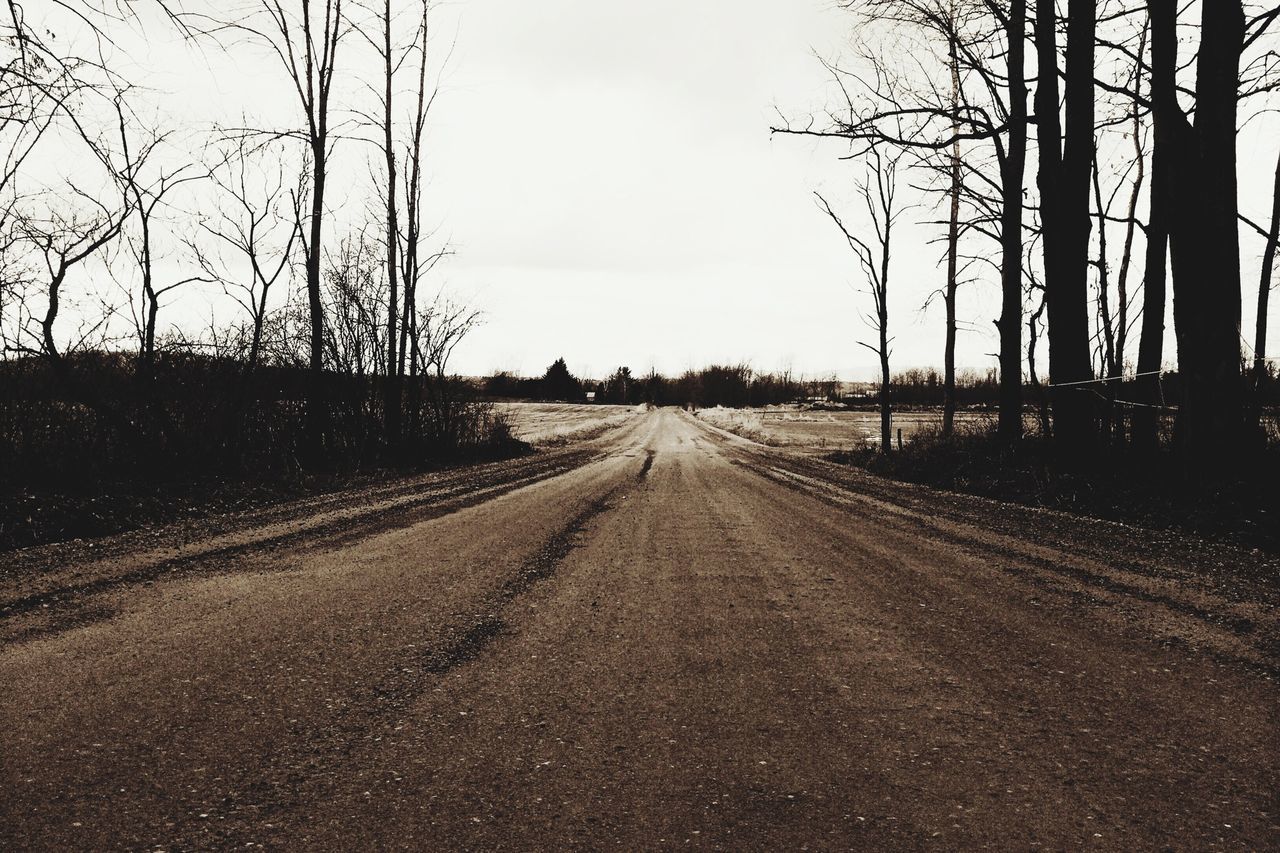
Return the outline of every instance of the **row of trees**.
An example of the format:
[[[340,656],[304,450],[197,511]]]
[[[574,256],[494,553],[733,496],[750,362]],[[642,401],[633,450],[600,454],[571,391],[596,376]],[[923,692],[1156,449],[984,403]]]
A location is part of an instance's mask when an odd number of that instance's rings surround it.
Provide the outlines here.
[[[669,377],[652,370],[646,374],[634,375],[628,366],[619,367],[605,379],[596,381],[576,377],[568,369],[564,358],[559,358],[550,365],[541,377],[519,377],[507,372],[498,372],[482,381],[482,392],[489,398],[571,402],[585,402],[589,392],[595,402],[628,405],[650,404],[701,407],[744,407],[782,404],[813,396],[835,399],[840,385],[836,380],[805,381],[796,379],[788,371],[779,374],[758,372],[746,365],[714,365]]]
[[[569,371],[563,357],[556,359],[540,377],[521,377],[503,370],[481,380],[482,394],[491,399],[584,402],[590,392],[597,403],[632,405],[640,404],[738,408],[802,403],[865,404],[887,387],[895,400],[908,405],[941,406],[944,394],[944,378],[937,370],[913,368],[894,373],[888,382],[856,384],[844,383],[835,375],[813,378],[797,377],[789,371],[760,372],[746,364],[718,365],[686,370],[676,376],[667,376],[652,369],[645,374],[635,375],[628,366],[619,367],[601,381],[576,377]],[[950,395],[959,405],[986,407],[998,403],[998,373],[961,370],[953,374]]]
[[[438,89],[431,0],[320,0],[302,3],[260,0],[231,9],[220,4],[158,0],[138,4],[69,0],[54,5],[8,4],[0,37],[0,337],[14,393],[35,387],[28,378],[40,374],[59,389],[57,406],[86,408],[118,432],[173,431],[174,414],[162,402],[180,396],[173,383],[204,381],[203,359],[229,363],[215,392],[238,407],[228,417],[252,420],[253,407],[297,413],[300,462],[322,466],[351,444],[351,410],[358,410],[361,436],[379,431],[375,456],[383,461],[458,436],[448,420],[465,408],[448,376],[449,357],[480,317],[430,286],[430,272],[450,251],[435,238],[423,194],[427,175],[426,126]],[[164,96],[127,77],[121,55],[143,53],[157,27],[183,40],[192,57],[218,54],[227,65],[265,63],[276,75],[244,80],[240,118],[193,128],[167,113]],[[118,374],[121,362],[92,354],[132,349],[130,384],[94,382],[105,364]],[[192,319],[220,298],[236,312],[215,311],[203,332],[192,332]],[[259,377],[267,369],[295,371],[305,382]],[[258,100],[275,107],[256,117],[249,113]],[[363,163],[368,178],[352,180]]]
[[[894,224],[906,209],[895,194],[899,173],[909,167],[920,178],[915,184],[945,209],[946,279],[940,290],[946,310],[944,430],[953,428],[957,289],[989,262],[999,277],[1000,434],[1010,446],[1023,435],[1024,359],[1038,388],[1036,343],[1048,337],[1048,389],[1055,446],[1068,459],[1093,453],[1103,441],[1127,438],[1114,394],[1127,368],[1127,336],[1139,324],[1139,345],[1127,439],[1143,455],[1155,451],[1163,402],[1159,377],[1167,358],[1176,355],[1182,393],[1176,416],[1178,448],[1189,470],[1202,473],[1234,466],[1243,447],[1257,447],[1261,388],[1267,377],[1266,335],[1268,300],[1280,226],[1280,163],[1269,223],[1256,224],[1239,210],[1237,135],[1249,121],[1267,121],[1268,99],[1280,84],[1279,7],[1223,0],[1181,4],[1174,0],[850,0],[860,18],[861,50],[856,62],[827,64],[841,92],[840,106],[824,119],[775,127],[775,132],[842,139],[867,170],[858,190],[872,227],[861,236],[820,200],[858,256],[874,298],[875,349],[887,381],[889,350],[887,293]],[[1252,365],[1243,365],[1241,346],[1241,224],[1261,237],[1263,249]],[[1167,282],[1172,284],[1177,353],[1164,352]],[[987,261],[986,239],[996,243],[999,259]]]

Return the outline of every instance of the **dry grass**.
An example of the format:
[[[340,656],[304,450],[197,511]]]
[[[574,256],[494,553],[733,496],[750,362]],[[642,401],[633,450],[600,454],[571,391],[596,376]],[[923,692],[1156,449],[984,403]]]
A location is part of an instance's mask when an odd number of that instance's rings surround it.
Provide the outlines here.
[[[553,446],[594,437],[608,430],[624,424],[645,408],[619,405],[508,402],[495,404],[495,409],[505,416],[515,437],[536,446]]]
[[[880,431],[879,413],[875,411],[834,411],[791,405],[748,409],[712,408],[699,410],[696,416],[709,424],[764,445],[824,453],[843,449],[878,446]],[[927,433],[939,427],[941,416],[939,411],[917,411],[895,412],[892,418],[893,436],[901,429],[904,443],[910,443],[917,434]],[[956,419],[959,424],[981,424],[990,418],[986,412],[959,412]]]

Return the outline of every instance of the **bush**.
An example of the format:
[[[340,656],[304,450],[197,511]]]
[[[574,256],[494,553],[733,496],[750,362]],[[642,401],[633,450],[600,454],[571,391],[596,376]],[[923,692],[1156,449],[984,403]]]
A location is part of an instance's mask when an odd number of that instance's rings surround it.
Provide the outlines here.
[[[384,378],[325,374],[320,392],[321,416],[315,419],[310,409],[311,374],[305,369],[266,366],[246,375],[242,362],[167,352],[143,378],[128,357],[112,353],[86,353],[57,368],[42,360],[0,361],[0,494],[37,493],[89,494],[194,482],[206,479],[263,481],[344,474],[376,467],[422,467],[479,455],[517,451],[508,426],[459,379],[404,378],[399,441],[387,435]]]
[[[919,430],[901,452],[882,454],[872,445],[834,454],[829,458],[888,477],[1025,504],[1065,510],[1152,527],[1179,527],[1273,551],[1280,551],[1280,495],[1273,486],[1280,476],[1280,445],[1272,441],[1248,470],[1210,482],[1187,480],[1169,442],[1152,458],[1139,458],[1119,448],[1105,448],[1089,459],[1065,463],[1054,458],[1052,441],[1038,435],[1027,436],[1013,452],[998,438],[993,421],[957,424],[953,437],[943,437],[939,426]]]

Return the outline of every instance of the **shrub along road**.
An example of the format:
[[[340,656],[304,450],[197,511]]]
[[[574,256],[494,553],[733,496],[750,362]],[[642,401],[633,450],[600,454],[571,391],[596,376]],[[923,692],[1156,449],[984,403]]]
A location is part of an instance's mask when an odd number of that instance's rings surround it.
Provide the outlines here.
[[[1280,844],[1276,566],[1253,552],[893,483],[753,444],[670,410],[655,410],[595,438],[525,459],[309,502],[210,529],[182,544],[146,535],[16,553],[0,564],[0,831],[7,849],[482,847],[917,848],[928,847],[1273,848]]]

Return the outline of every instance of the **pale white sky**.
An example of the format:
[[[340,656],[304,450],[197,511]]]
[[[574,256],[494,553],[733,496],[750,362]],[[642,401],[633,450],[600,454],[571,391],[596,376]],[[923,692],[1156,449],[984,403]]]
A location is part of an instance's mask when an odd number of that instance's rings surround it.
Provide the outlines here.
[[[863,377],[875,374],[874,355],[856,343],[872,337],[860,314],[870,305],[855,259],[834,227],[815,207],[812,192],[817,188],[859,223],[852,186],[859,167],[839,160],[840,142],[768,136],[777,107],[794,117],[821,110],[832,92],[814,51],[826,56],[847,52],[855,21],[831,0],[657,0],[642,4],[593,0],[455,0],[443,9],[458,44],[433,130],[436,199],[442,224],[459,251],[443,276],[487,311],[489,321],[458,353],[458,369],[475,374],[499,368],[534,374],[560,354],[579,372],[598,375],[619,364],[673,371],[714,361],[748,361],[759,368]],[[922,313],[925,298],[943,282],[935,229],[914,225],[937,216],[919,209],[898,232],[890,300],[895,366],[942,365],[943,314],[940,302]],[[999,297],[994,279],[962,291],[958,363],[979,369],[994,365]],[[1251,126],[1241,138],[1243,208],[1259,220],[1266,216],[1280,124],[1271,119]],[[1245,338],[1251,342],[1261,242],[1243,230]],[[1168,358],[1175,354],[1169,319]]]
[[[472,373],[498,368],[535,373],[561,353],[580,372],[598,374],[620,364],[673,371],[714,361],[749,361],[758,368],[852,375],[870,372],[875,358],[855,342],[871,337],[859,314],[869,305],[853,254],[814,204],[813,189],[851,204],[854,167],[837,161],[841,146],[768,135],[777,107],[802,114],[825,103],[828,80],[812,52],[834,53],[848,41],[852,19],[828,0],[662,0],[642,4],[580,0],[462,0],[447,8],[457,22],[458,46],[432,135],[442,220],[460,252],[445,275],[486,309],[489,321],[459,353],[459,368]],[[924,232],[903,228],[893,305],[899,364],[941,363],[941,311],[920,318],[922,300],[941,280]],[[962,336],[965,364],[986,365],[995,344],[986,329]],[[970,312],[994,310],[992,295],[974,292],[965,303]]]
[[[449,238],[457,254],[435,271],[436,283],[485,311],[486,323],[456,351],[453,368],[468,375],[505,369],[533,375],[561,355],[576,373],[599,376],[619,365],[672,372],[713,362],[747,361],[759,369],[863,378],[874,374],[874,355],[856,343],[873,335],[860,317],[871,306],[855,258],[812,199],[819,189],[860,229],[853,188],[860,167],[840,160],[840,142],[769,136],[777,107],[793,117],[821,110],[832,92],[815,55],[846,53],[855,20],[831,0],[451,0],[438,6],[433,23],[437,58],[456,40],[429,132],[428,205],[440,239]],[[242,45],[230,58],[209,47],[199,53],[152,21],[147,44],[112,60],[162,94],[162,109],[193,129],[237,121],[242,112],[285,127],[298,119],[281,71],[263,51]],[[916,224],[937,214],[917,209],[897,233],[890,297],[895,368],[942,364],[942,305],[921,311],[928,294],[943,282],[937,229]],[[961,292],[959,365],[983,369],[994,365],[997,284],[989,275]],[[1265,218],[1280,122],[1273,117],[1252,124],[1241,137],[1242,209],[1259,220]],[[368,192],[371,150],[351,142],[343,147],[331,200],[341,222]],[[1261,242],[1243,229],[1245,338],[1251,342]],[[348,71],[376,76],[376,66],[353,43],[344,56]],[[211,292],[203,308],[182,307],[205,320],[219,296]],[[350,87],[342,96],[358,103],[362,96]],[[994,245],[975,243],[971,250],[995,252]]]

